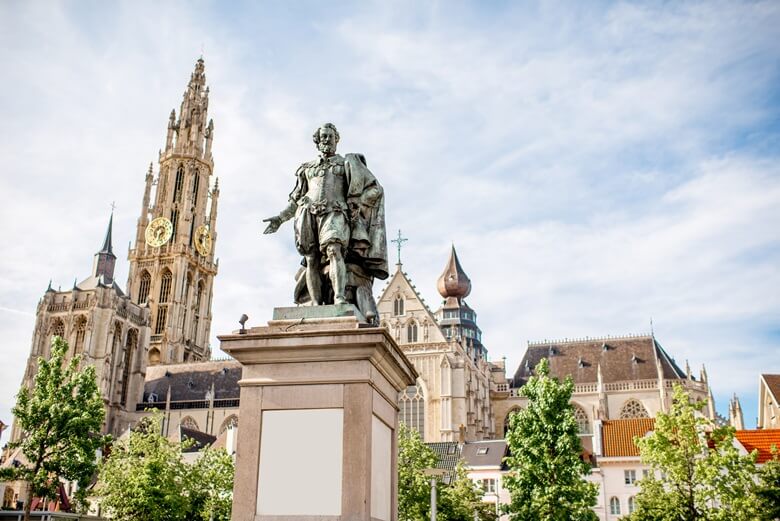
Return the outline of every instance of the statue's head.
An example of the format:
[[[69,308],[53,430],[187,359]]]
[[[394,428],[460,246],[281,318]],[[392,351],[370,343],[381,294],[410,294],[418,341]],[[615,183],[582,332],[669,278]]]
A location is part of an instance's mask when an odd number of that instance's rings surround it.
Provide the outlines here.
[[[330,156],[335,154],[337,145],[340,138],[338,131],[333,123],[325,123],[316,129],[312,137],[314,142],[321,153],[326,156]]]

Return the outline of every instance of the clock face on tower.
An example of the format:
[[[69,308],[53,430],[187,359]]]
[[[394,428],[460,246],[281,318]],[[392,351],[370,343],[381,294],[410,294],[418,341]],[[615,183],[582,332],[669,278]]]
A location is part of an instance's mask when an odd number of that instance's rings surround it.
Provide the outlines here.
[[[173,230],[172,224],[166,217],[158,217],[149,223],[145,232],[145,238],[148,245],[154,247],[160,247],[170,240]]]
[[[202,225],[197,228],[195,235],[195,245],[196,249],[202,256],[206,256],[210,253],[212,245],[212,238],[209,230],[206,225]]]

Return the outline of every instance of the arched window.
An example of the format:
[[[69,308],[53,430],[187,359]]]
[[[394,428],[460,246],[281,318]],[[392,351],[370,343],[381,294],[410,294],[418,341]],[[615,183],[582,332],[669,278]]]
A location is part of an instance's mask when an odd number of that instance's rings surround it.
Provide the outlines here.
[[[622,419],[633,418],[649,418],[649,414],[642,404],[637,400],[632,398],[625,403],[621,409],[619,417]]]
[[[180,165],[177,171],[176,176],[174,190],[173,202],[175,203],[180,201],[183,184],[184,176],[184,166]]]
[[[166,269],[163,273],[161,283],[159,298],[159,303],[165,303],[169,302],[170,295],[172,282],[172,275],[170,270]]]
[[[194,174],[193,189],[191,201],[193,206],[197,204],[199,185],[199,171],[196,169]]]
[[[238,425],[238,418],[236,415],[232,415],[224,420],[219,430],[219,435],[229,428],[236,428]]]
[[[141,275],[139,288],[138,299],[138,303],[142,304],[146,302],[148,297],[151,284],[151,276],[148,271],[144,270]]]
[[[186,278],[184,296],[183,303],[184,301],[184,308],[182,321],[181,328],[182,333],[184,335],[187,321],[187,318],[189,314],[190,306],[189,300],[192,283],[192,274],[187,272]]]
[[[161,360],[160,353],[159,349],[155,348],[151,348],[149,351],[149,365],[155,365],[159,364]]]
[[[590,423],[587,414],[583,408],[576,404],[573,404],[574,414],[575,419],[577,423],[580,434],[591,434]]]
[[[55,336],[64,337],[65,333],[65,327],[63,321],[58,318],[53,321],[51,328],[51,336],[53,337]]]
[[[418,327],[415,321],[411,321],[407,326],[407,343],[416,343],[418,340]]]
[[[137,345],[138,333],[136,329],[130,329],[128,332],[123,362],[120,404],[126,408],[127,403],[129,383],[132,366],[134,352]]]
[[[399,393],[399,420],[405,424],[411,429],[416,429],[424,441],[425,400],[421,386],[415,385],[407,388]]]
[[[172,226],[172,234],[171,236],[175,239],[177,231],[178,214],[178,210],[179,209],[175,208],[171,210],[170,219]]]
[[[394,302],[394,310],[393,314],[396,316],[399,316],[404,314],[404,300],[403,296],[399,295],[395,297]]]
[[[161,305],[158,309],[156,318],[154,334],[158,335],[162,334],[165,328],[167,320],[167,313],[168,309],[167,305]]]
[[[613,515],[620,515],[621,513],[620,502],[618,498],[617,497],[613,497],[611,498],[610,499],[610,514]]]
[[[73,354],[75,355],[79,354],[83,350],[85,338],[87,320],[84,316],[77,318],[75,331],[76,331],[73,349]]]
[[[636,508],[635,496],[631,496],[628,500],[628,512],[629,514],[634,512]]]
[[[199,430],[199,428],[197,422],[190,416],[186,416],[186,417],[182,419],[180,423],[181,427],[182,427],[193,430]]]

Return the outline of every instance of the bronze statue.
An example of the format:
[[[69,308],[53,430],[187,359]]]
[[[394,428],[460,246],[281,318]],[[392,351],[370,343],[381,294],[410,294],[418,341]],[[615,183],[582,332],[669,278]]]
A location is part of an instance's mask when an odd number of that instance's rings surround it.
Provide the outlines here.
[[[367,167],[365,157],[361,154],[337,155],[336,149],[340,136],[333,123],[325,123],[314,132],[313,139],[320,153],[317,159],[302,164],[296,171],[296,186],[290,194],[288,206],[276,216],[262,220],[269,223],[264,233],[275,233],[282,223],[294,217],[296,250],[303,256],[302,266],[296,277],[295,302],[299,304],[317,305],[354,303],[369,322],[376,322],[377,312],[372,293],[373,278],[387,279],[388,271],[383,189]]]

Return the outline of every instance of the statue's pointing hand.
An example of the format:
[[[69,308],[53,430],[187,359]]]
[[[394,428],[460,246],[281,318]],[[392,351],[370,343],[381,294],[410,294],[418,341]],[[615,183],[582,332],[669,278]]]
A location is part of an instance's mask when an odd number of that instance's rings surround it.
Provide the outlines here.
[[[274,216],[263,220],[262,222],[267,222],[269,223],[263,233],[268,234],[274,233],[278,230],[282,223],[282,219],[278,216]]]

